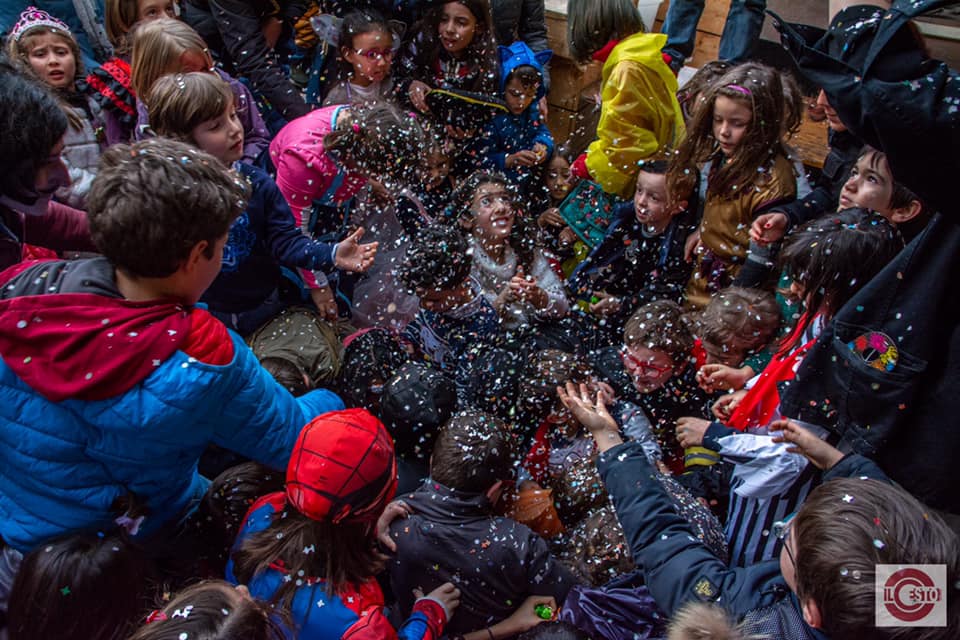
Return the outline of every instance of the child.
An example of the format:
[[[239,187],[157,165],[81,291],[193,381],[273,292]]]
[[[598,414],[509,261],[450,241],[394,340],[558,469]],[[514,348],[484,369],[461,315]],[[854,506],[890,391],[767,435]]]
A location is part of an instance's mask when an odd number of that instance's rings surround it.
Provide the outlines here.
[[[352,104],[388,99],[392,92],[393,84],[390,76],[391,64],[395,54],[393,34],[385,18],[372,8],[350,12],[344,17],[340,28],[339,45],[343,78],[332,87],[323,101],[323,105]]]
[[[401,54],[399,66],[400,80],[397,85],[397,96],[421,113],[430,114],[425,95],[433,88],[465,90],[490,96],[496,95],[498,60],[489,0],[457,0],[449,2],[438,2],[427,11],[423,19],[414,29],[415,37],[410,40]],[[443,123],[436,123],[442,127],[447,125],[446,132],[452,139],[463,140],[471,138],[474,130],[464,131]]]
[[[853,209],[815,221],[789,238],[780,256],[807,310],[793,331],[750,389],[741,399],[724,424],[693,418],[680,418],[676,428],[678,440],[684,447],[704,445],[734,464],[726,529],[733,565],[745,566],[775,557],[778,541],[767,534],[775,521],[781,520],[796,509],[816,483],[816,475],[803,459],[787,454],[785,446],[772,446],[769,431],[780,416],[780,387],[793,379],[797,368],[824,326],[844,304],[901,250],[900,238],[885,220],[866,211]],[[865,358],[878,347],[865,336],[863,347],[853,342],[846,348]],[[804,424],[813,434],[826,435],[819,427]]]
[[[605,375],[617,394],[640,408],[649,420],[653,435],[662,450],[663,462],[676,473],[683,469],[682,450],[677,444],[673,432],[676,419],[684,415],[693,414],[707,415],[708,397],[695,382],[696,367],[694,351],[694,338],[683,318],[680,307],[672,301],[660,300],[641,306],[624,324],[622,346],[606,348],[594,355],[594,368]]]
[[[64,139],[63,159],[69,170],[71,185],[58,191],[57,198],[72,207],[84,209],[86,195],[95,176],[100,155],[103,123],[97,103],[86,91],[79,46],[66,24],[43,11],[32,7],[24,11],[8,37],[8,54],[11,60],[19,62],[22,68],[51,88],[57,96],[70,124]]]
[[[699,317],[695,321],[698,338],[706,355],[705,362],[697,371],[697,379],[701,387],[710,394],[716,391],[735,391],[743,388],[745,384],[767,365],[770,355],[765,348],[778,332],[781,324],[781,312],[774,295],[766,291],[736,287],[729,287],[716,294]]]
[[[340,374],[334,385],[339,391],[350,406],[363,407],[375,415],[380,414],[380,400],[385,385],[409,359],[409,355],[404,349],[396,335],[386,328],[371,328],[358,331],[344,339],[344,351]]]
[[[444,216],[454,189],[454,183],[451,173],[453,159],[449,148],[439,136],[430,135],[422,153],[422,166],[420,170],[420,179],[402,191],[396,200],[396,216],[408,238],[414,237],[421,229]]]
[[[524,42],[518,41],[507,47],[499,46],[500,62],[500,89],[510,113],[497,115],[487,123],[480,135],[482,165],[488,168],[503,172],[517,187],[525,202],[532,195],[543,164],[552,156],[554,149],[553,139],[545,120],[539,112],[538,103],[545,95],[543,78],[545,65],[553,55],[551,50],[534,53]]]
[[[929,214],[920,198],[909,189],[897,181],[892,174],[885,154],[869,146],[864,146],[840,193],[838,211],[855,207],[873,210],[899,229],[906,244],[923,229],[929,219]]]
[[[70,184],[70,177],[61,157],[64,144],[62,139],[69,125],[65,114],[51,94],[38,83],[26,78],[4,62],[0,62],[0,122],[5,123],[6,134],[0,137],[0,269],[5,269],[22,261],[29,244],[51,249],[66,250],[94,250],[89,234],[87,218],[84,212],[50,201],[57,190]]]
[[[107,35],[114,48],[114,56],[92,71],[87,77],[87,82],[94,91],[94,96],[102,110],[105,122],[105,139],[107,145],[130,142],[133,138],[133,133],[137,118],[136,96],[131,79],[130,56],[132,48],[132,38],[130,33],[136,24],[162,18],[176,18],[179,5],[173,0],[105,0],[104,19]]]
[[[564,279],[569,278],[577,266],[589,253],[591,249],[566,222],[560,213],[558,208],[580,181],[571,171],[571,158],[561,144],[546,164],[543,176],[543,206],[548,206],[537,218],[537,224],[543,234],[546,247],[560,263],[560,269]]]
[[[264,359],[268,358],[292,363],[298,373],[300,381],[309,388],[320,386],[329,388],[334,384],[340,370],[343,353],[340,332],[341,327],[333,325],[320,318],[315,310],[305,307],[292,307],[285,310],[257,330],[249,339],[250,346],[265,367]],[[287,378],[293,382],[297,377]]]
[[[579,62],[600,61],[603,65],[601,84],[601,110],[596,139],[585,154],[574,163],[575,174],[599,183],[606,192],[626,199],[630,197],[639,161],[669,148],[676,148],[685,133],[683,114],[677,99],[677,80],[660,52],[666,41],[666,35],[644,33],[644,26],[633,0],[570,0],[568,7],[568,40],[572,54]],[[686,168],[694,162],[683,162]]]
[[[415,121],[388,104],[381,102],[368,105],[323,107],[293,121],[281,129],[270,145],[270,158],[275,169],[277,185],[291,209],[297,224],[304,232],[321,241],[337,241],[347,236],[349,206],[353,198],[372,176],[392,183],[405,184],[414,170],[423,144],[423,132]],[[338,298],[334,299],[334,287],[328,286],[328,277],[335,274],[315,271],[301,273],[315,303],[321,310],[328,309],[339,301],[345,305],[352,299],[353,280],[337,275],[335,285]]]
[[[127,636],[143,608],[147,588],[148,564],[142,552],[118,535],[84,533],[71,537],[48,541],[25,556],[9,593],[8,614],[5,627],[10,640],[29,640],[37,638],[58,638],[64,640],[115,640]]]
[[[292,634],[305,638],[341,638],[363,629],[374,638],[439,639],[458,604],[460,593],[451,583],[439,584],[425,598],[421,592],[407,608],[409,616],[399,631],[395,631],[384,613],[384,598],[375,576],[382,567],[383,558],[375,546],[376,522],[395,493],[397,470],[392,441],[384,426],[363,408],[328,413],[309,422],[303,429],[293,449],[288,467],[286,491],[265,495],[252,505],[239,532],[226,574],[231,583],[247,585],[252,596],[272,602],[277,608],[290,613]],[[422,590],[418,583],[410,587]]]
[[[148,117],[148,107],[152,97],[150,93],[157,80],[164,75],[180,73],[205,72],[217,76],[229,84],[230,89],[234,96],[234,108],[243,132],[241,160],[245,163],[254,163],[267,148],[269,141],[267,130],[249,89],[243,84],[215,66],[205,43],[195,31],[182,21],[165,18],[160,18],[141,25],[135,30],[132,54],[131,77],[137,97],[137,120],[134,134],[137,139],[144,138],[144,129],[151,124]]]
[[[282,640],[286,637],[283,628],[277,623],[277,616],[272,607],[261,601],[253,599],[245,588],[231,585],[221,580],[209,580],[192,585],[178,593],[160,609],[155,610],[148,615],[146,622],[129,640],[169,640],[181,638],[185,640],[230,640],[242,638],[246,640]]]
[[[457,230],[449,227],[434,225],[424,229],[408,246],[400,272],[400,279],[419,299],[420,308],[416,316],[404,329],[403,338],[418,349],[424,358],[442,370],[456,374],[459,394],[465,392],[463,375],[467,374],[470,351],[478,345],[495,341],[500,333],[497,313],[471,275],[471,256],[467,242]]]
[[[955,590],[960,568],[956,535],[934,514],[903,490],[888,484],[880,468],[858,454],[845,455],[801,429],[786,425],[783,438],[825,471],[825,483],[811,494],[793,520],[779,525],[774,534],[785,539],[779,560],[732,568],[712,555],[696,538],[669,503],[659,483],[648,481],[654,471],[639,445],[624,442],[601,397],[594,403],[585,387],[568,386],[561,393],[564,403],[593,434],[601,454],[597,465],[622,524],[638,567],[643,567],[644,580],[660,609],[671,616],[689,602],[716,602],[743,625],[744,633],[773,633],[782,638],[901,637],[876,628],[875,575],[877,564],[943,563],[947,565],[946,590]],[[928,640],[954,637],[960,627],[960,610],[954,597],[947,615],[947,628],[925,630]]]
[[[246,188],[213,157],[178,141],[154,140],[106,150],[88,200],[91,235],[102,258],[21,265],[5,272],[0,307],[0,393],[10,401],[0,403],[0,466],[7,471],[0,478],[0,534],[8,547],[25,554],[46,539],[76,531],[108,530],[118,518],[142,540],[156,535],[163,541],[191,512],[208,484],[197,473],[197,460],[210,441],[276,468],[284,467],[300,426],[319,413],[342,407],[339,397],[319,390],[296,400],[262,370],[249,348],[206,311],[194,306],[218,273],[229,226],[245,206]],[[117,498],[130,495],[146,509],[146,517],[126,516]],[[42,518],[25,505],[44,505]],[[144,429],[149,427],[149,446],[145,446]]]
[[[706,307],[710,295],[732,283],[748,257],[749,229],[754,218],[779,204],[793,199],[796,192],[796,177],[781,142],[784,99],[778,72],[761,64],[748,63],[736,67],[725,75],[707,92],[702,107],[697,109],[687,137],[680,147],[669,172],[674,176],[687,171],[689,166],[710,160],[712,164],[707,179],[707,190],[702,221],[689,246],[696,246],[695,266],[686,290],[687,306],[694,308]]]
[[[568,312],[568,303],[562,284],[542,251],[527,234],[527,225],[518,215],[506,178],[502,175],[477,171],[457,188],[451,199],[451,209],[468,233],[472,256],[471,272],[480,285],[484,296],[497,312],[505,329],[513,331],[534,322],[561,319]]]
[[[312,271],[334,267],[350,271],[363,271],[373,265],[378,243],[358,244],[363,231],[359,229],[343,241],[335,244],[314,241],[307,237],[295,223],[289,207],[275,184],[263,170],[240,162],[244,146],[244,135],[235,110],[234,96],[226,82],[212,74],[199,72],[164,76],[155,83],[149,97],[150,119],[157,134],[186,141],[213,155],[226,166],[235,168],[251,185],[251,195],[246,209],[232,225],[220,273],[202,299],[219,319],[243,336],[248,336],[292,302],[280,297],[281,265]]]
[[[404,614],[414,605],[411,588],[430,588],[448,580],[460,587],[462,606],[447,630],[452,634],[461,634],[489,627],[508,618],[514,605],[531,594],[562,601],[574,581],[569,573],[552,558],[545,542],[526,527],[506,518],[492,516],[492,505],[497,502],[504,482],[510,480],[514,460],[512,437],[506,425],[489,415],[472,411],[455,415],[438,434],[430,464],[430,479],[417,491],[402,498],[413,513],[408,518],[391,522],[390,534],[397,548],[395,557],[389,565],[391,585]]]
[[[604,326],[617,334],[623,323],[636,308],[658,299],[671,300],[678,303],[682,301],[683,291],[690,274],[690,266],[684,259],[684,244],[688,235],[696,229],[696,195],[697,171],[668,176],[668,160],[662,157],[641,162],[633,202],[618,206],[604,238],[575,270],[567,282],[567,288],[596,318],[605,320]]]

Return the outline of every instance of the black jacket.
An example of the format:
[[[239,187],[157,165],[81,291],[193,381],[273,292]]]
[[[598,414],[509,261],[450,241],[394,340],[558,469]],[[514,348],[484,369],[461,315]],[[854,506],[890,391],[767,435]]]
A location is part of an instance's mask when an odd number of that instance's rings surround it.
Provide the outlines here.
[[[189,0],[185,3],[183,18],[201,35],[211,48],[225,57],[234,75],[243,76],[249,79],[254,90],[260,94],[288,121],[306,114],[309,110],[298,90],[290,81],[284,71],[276,54],[269,48],[261,30],[263,20],[279,11],[278,17],[284,20],[286,31],[306,10],[308,3],[304,0]]]
[[[960,230],[954,178],[960,171],[960,110],[960,85],[956,73],[940,62],[926,59],[907,24],[909,17],[950,3],[932,0],[914,2],[896,1],[888,12],[871,7],[852,7],[836,15],[827,33],[781,24],[784,41],[806,76],[824,89],[842,121],[862,140],[885,151],[896,179],[941,211],[898,257],[842,307],[804,360],[793,383],[781,393],[781,413],[832,429],[841,449],[873,457],[889,475],[926,504],[953,514],[960,514],[960,494],[955,489],[954,464],[960,452],[960,430],[953,427],[960,412],[960,301],[956,291],[960,275]],[[877,369],[851,346],[856,337],[874,332],[884,334],[896,347],[895,365],[889,370]]]
[[[527,527],[507,518],[492,516],[492,507],[484,495],[462,493],[428,480],[417,492],[401,498],[415,511],[409,518],[394,520],[389,531],[399,549],[388,567],[392,589],[397,598],[402,612],[409,613],[414,603],[413,588],[421,588],[425,594],[447,581],[453,582],[461,591],[461,601],[455,615],[446,628],[447,634],[456,635],[487,627],[507,617],[529,595],[551,595],[560,603],[576,580],[551,555],[546,543]]]

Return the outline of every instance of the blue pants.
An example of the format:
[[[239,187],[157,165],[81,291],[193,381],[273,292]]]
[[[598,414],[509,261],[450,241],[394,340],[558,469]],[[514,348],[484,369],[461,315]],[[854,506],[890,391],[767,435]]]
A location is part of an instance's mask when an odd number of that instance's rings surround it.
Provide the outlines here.
[[[719,51],[719,59],[736,63],[744,62],[749,58],[759,37],[763,24],[766,0],[732,0],[722,34]],[[698,23],[705,7],[705,0],[671,0],[661,31],[669,36],[663,51],[675,60],[672,64],[677,68],[693,54]]]

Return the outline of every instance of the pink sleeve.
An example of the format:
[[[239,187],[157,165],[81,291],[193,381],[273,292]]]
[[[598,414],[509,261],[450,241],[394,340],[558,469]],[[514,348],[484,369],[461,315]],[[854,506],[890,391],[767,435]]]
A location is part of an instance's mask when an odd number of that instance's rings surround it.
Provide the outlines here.
[[[276,182],[293,215],[296,225],[309,237],[309,218],[314,200],[324,194],[338,172],[336,165],[325,153],[316,154],[292,147],[272,156],[277,171]],[[327,277],[321,272],[298,269],[307,287],[311,289],[327,287]]]

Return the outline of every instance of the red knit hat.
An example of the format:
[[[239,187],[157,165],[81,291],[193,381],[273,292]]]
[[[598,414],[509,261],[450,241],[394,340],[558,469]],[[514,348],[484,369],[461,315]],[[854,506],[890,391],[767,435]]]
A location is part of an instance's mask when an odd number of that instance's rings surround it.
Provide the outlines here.
[[[303,428],[294,447],[287,470],[286,496],[288,501],[304,515],[315,520],[330,520],[334,523],[345,522],[375,522],[394,495],[397,487],[397,468],[392,439],[383,424],[365,409],[347,409],[327,413],[317,417]]]

